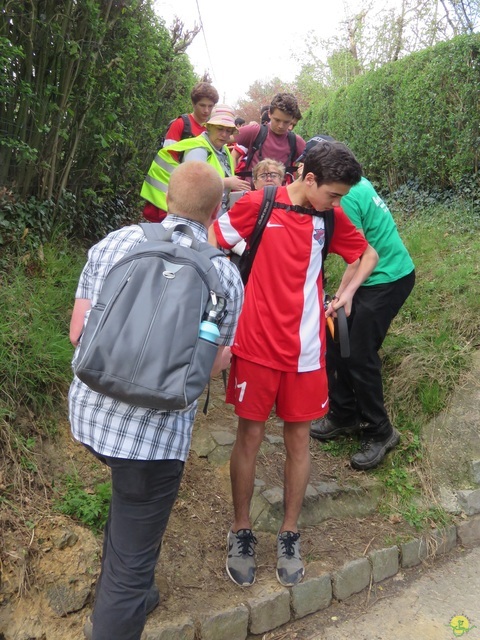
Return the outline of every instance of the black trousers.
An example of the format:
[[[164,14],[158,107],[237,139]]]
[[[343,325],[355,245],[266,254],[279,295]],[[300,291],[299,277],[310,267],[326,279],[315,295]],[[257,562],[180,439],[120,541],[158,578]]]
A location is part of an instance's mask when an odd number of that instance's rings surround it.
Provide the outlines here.
[[[98,459],[110,467],[112,479],[112,497],[108,519],[105,527],[100,577],[97,585],[94,609],[92,616],[93,630],[92,640],[140,640],[146,619],[145,607],[147,594],[154,584],[154,571],[160,552],[161,544],[171,511],[175,502],[183,473],[184,463],[179,460],[167,460],[149,461],[120,459],[100,456],[88,447]]]
[[[359,287],[353,299],[352,312],[348,319],[351,353],[349,358],[341,358],[339,346],[327,335],[327,371],[329,387],[330,416],[335,423],[351,423],[357,420],[367,424],[361,426],[366,438],[382,439],[391,435],[392,427],[384,403],[381,360],[378,353],[392,321],[397,314],[412,290],[415,282],[415,270],[408,275],[392,283]]]

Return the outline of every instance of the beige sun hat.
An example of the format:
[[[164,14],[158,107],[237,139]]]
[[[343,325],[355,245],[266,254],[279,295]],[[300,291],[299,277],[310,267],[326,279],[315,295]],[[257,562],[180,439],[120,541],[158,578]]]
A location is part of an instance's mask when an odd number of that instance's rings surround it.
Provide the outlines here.
[[[216,125],[221,126],[228,127],[234,129],[238,129],[235,125],[235,114],[233,109],[229,105],[221,104],[217,104],[212,110],[210,118],[206,124]]]

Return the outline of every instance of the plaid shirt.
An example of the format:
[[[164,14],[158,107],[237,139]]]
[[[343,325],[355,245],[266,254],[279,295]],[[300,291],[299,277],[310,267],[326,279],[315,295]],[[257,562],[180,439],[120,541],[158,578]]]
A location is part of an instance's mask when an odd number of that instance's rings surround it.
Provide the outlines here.
[[[197,401],[182,411],[163,412],[122,403],[92,390],[74,376],[69,392],[69,417],[73,436],[79,441],[90,446],[99,454],[117,458],[147,460],[172,459],[186,460],[189,451],[194,420],[197,408]],[[89,250],[87,262],[81,274],[75,298],[90,299],[93,307],[97,300],[106,275],[115,263],[138,244],[147,240],[139,225],[132,225],[111,233]],[[228,259],[219,257],[212,260],[224,289],[227,303],[227,314],[220,329],[222,345],[232,344],[243,299],[243,286],[237,269]],[[167,228],[183,222],[192,229],[198,241],[207,241],[207,231],[203,224],[171,214],[162,223]],[[180,232],[174,232],[173,240],[184,246],[190,245],[190,238]],[[74,355],[74,360],[78,353],[78,346]]]

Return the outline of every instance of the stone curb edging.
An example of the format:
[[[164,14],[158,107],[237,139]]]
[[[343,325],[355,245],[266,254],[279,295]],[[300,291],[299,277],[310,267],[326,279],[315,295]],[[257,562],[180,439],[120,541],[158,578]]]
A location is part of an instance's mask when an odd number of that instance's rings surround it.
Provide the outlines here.
[[[348,562],[336,571],[307,579],[292,588],[280,587],[265,596],[249,599],[245,603],[223,611],[199,614],[196,618],[161,623],[154,629],[145,629],[142,640],[243,640],[250,634],[254,635],[266,633],[280,626],[329,607],[333,600],[341,601],[367,588],[373,583],[377,583],[395,575],[399,570],[414,567],[430,558],[450,552],[457,544],[467,547],[480,545],[480,515],[474,515],[460,524],[433,531],[431,536],[412,540],[402,544],[371,552],[366,556]]]

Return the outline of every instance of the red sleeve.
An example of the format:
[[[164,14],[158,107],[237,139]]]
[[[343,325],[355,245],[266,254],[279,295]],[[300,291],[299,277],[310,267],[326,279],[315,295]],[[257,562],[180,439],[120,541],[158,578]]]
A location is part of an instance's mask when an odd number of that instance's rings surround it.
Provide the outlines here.
[[[333,235],[329,247],[329,253],[335,253],[339,255],[349,264],[355,262],[367,249],[368,243],[364,236],[359,232],[351,222],[341,207],[335,207],[334,212],[335,218]]]
[[[248,239],[252,232],[257,220],[263,196],[263,191],[256,191],[248,192],[235,203],[232,208],[214,222],[214,230],[218,244],[224,248],[230,248],[237,244],[241,239]]]
[[[165,135],[165,140],[171,140],[180,141],[184,126],[183,119],[179,116],[171,125],[167,131]]]

